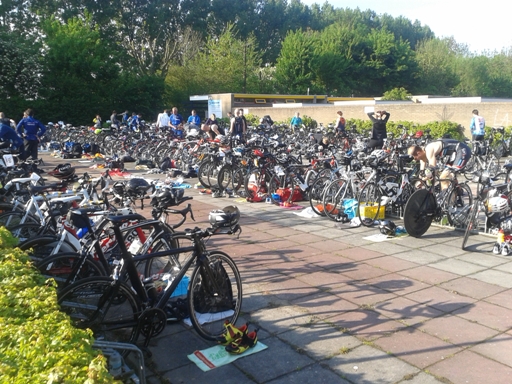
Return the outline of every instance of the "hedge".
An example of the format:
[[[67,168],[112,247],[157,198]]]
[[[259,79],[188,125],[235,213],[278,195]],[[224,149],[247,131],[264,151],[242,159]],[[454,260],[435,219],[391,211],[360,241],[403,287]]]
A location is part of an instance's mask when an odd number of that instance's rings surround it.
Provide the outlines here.
[[[25,383],[89,383],[117,383],[106,369],[106,359],[99,351],[91,348],[94,341],[90,331],[75,329],[68,316],[59,310],[56,291],[54,285],[48,283],[44,278],[32,265],[27,254],[14,247],[18,241],[2,226],[0,232],[0,383],[18,384]]]

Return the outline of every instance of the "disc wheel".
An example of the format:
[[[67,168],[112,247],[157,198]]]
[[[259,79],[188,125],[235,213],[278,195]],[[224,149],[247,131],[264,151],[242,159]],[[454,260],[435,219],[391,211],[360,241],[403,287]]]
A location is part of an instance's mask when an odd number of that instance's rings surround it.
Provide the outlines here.
[[[404,208],[404,227],[409,235],[419,238],[428,230],[432,222],[437,206],[434,196],[428,190],[421,189],[412,194]]]

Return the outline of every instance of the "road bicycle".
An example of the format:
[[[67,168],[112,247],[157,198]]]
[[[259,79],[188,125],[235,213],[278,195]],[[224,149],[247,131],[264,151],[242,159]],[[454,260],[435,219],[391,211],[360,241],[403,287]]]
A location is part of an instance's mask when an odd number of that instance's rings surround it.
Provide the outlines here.
[[[428,230],[431,225],[432,221],[441,221],[445,215],[452,226],[458,227],[463,226],[467,219],[469,212],[469,208],[473,202],[473,197],[470,187],[464,183],[458,183],[456,176],[452,179],[441,179],[437,178],[433,169],[433,176],[431,185],[423,189],[416,190],[409,198],[404,209],[404,226],[408,234],[414,237],[420,237]],[[449,183],[447,188],[442,189],[442,183]]]
[[[465,225],[465,230],[461,248],[465,251],[470,234],[481,228],[480,224],[482,217],[484,220],[484,230],[491,227],[497,230],[502,228],[504,222],[508,222],[512,219],[511,210],[512,206],[511,204],[512,192],[510,192],[508,183],[501,183],[495,184],[493,180],[487,172],[483,172],[474,176],[477,183],[477,192],[469,211]]]
[[[207,250],[205,240],[213,235],[241,233],[241,228],[238,224],[238,216],[225,208],[225,220],[220,225],[205,229],[195,228],[174,235],[183,241],[188,240],[192,245],[152,253],[132,256],[123,242],[120,227],[124,221],[144,219],[138,214],[112,217],[108,217],[121,251],[120,259],[116,261],[114,272],[111,277],[90,277],[72,284],[59,293],[58,300],[62,310],[67,313],[78,328],[90,328],[97,339],[111,341],[135,343],[141,334],[144,338],[144,347],[148,346],[151,338],[161,333],[165,327],[168,317],[166,310],[170,298],[185,277],[189,280],[186,302],[191,324],[201,337],[210,340],[215,340],[225,332],[226,323],[235,324],[240,312],[242,301],[242,283],[239,271],[234,261],[224,252]],[[88,220],[86,211],[72,211],[72,220],[81,225],[83,220]],[[159,293],[154,284],[167,274],[167,284]],[[136,263],[146,262],[147,277],[141,277]],[[188,255],[181,264],[178,260],[184,254]],[[119,277],[128,275],[128,282]]]

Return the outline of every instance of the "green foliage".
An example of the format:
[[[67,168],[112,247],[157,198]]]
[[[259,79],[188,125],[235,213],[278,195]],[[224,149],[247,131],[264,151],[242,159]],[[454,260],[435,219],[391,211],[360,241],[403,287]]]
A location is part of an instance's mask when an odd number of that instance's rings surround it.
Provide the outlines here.
[[[318,125],[318,122],[309,116],[305,115],[303,115],[301,116],[303,124],[308,128],[311,129],[316,129]]]
[[[67,316],[59,310],[55,288],[45,282],[44,278],[32,265],[27,255],[18,249],[10,248],[16,241],[3,226],[0,230],[0,383],[110,383],[115,382],[107,371],[104,357],[92,348],[93,339],[90,332],[74,328]]]
[[[244,114],[244,115],[246,119],[248,127],[249,126],[257,126],[259,123],[260,119],[261,118],[256,115],[250,113],[248,114]]]
[[[382,100],[409,100],[412,95],[405,89],[405,88],[402,87],[398,88],[393,88],[392,90],[384,92],[384,95],[382,96]]]

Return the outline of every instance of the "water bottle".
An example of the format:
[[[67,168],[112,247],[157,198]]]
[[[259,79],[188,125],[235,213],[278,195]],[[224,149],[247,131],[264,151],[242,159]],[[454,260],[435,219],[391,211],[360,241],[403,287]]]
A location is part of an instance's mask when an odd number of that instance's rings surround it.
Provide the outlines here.
[[[109,372],[113,377],[117,377],[121,375],[122,373],[123,361],[122,357],[117,351],[113,351],[109,357]]]

